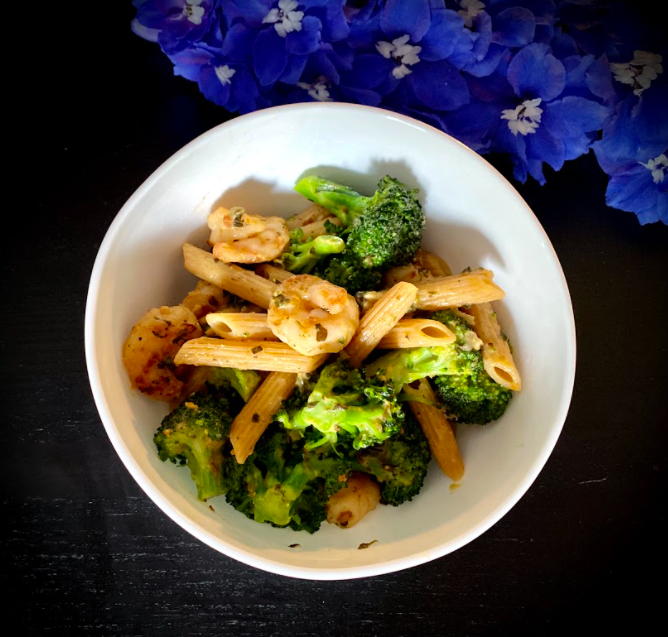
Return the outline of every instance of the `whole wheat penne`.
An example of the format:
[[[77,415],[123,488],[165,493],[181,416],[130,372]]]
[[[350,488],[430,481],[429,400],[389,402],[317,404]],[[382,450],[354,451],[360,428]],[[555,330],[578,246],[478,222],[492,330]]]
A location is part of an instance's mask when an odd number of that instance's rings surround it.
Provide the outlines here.
[[[357,331],[345,351],[349,354],[352,367],[358,367],[377,345],[380,341],[395,325],[414,303],[418,289],[412,284],[405,282],[399,282],[394,286],[362,317]]]
[[[283,268],[278,267],[269,263],[263,263],[258,265],[255,269],[256,274],[273,282],[274,283],[279,284],[288,278],[294,276],[294,274]]]
[[[454,481],[459,481],[464,473],[464,466],[453,430],[442,409],[431,405],[438,401],[427,379],[421,379],[418,388],[414,388],[410,385],[405,385],[403,391],[407,394],[424,400],[431,404],[415,401],[408,401],[411,410],[420,424],[428,441],[432,455],[436,460],[443,472]]]
[[[450,268],[446,261],[441,257],[431,252],[419,248],[416,259],[422,266],[426,270],[434,277],[441,277],[450,276],[452,273]]]
[[[199,320],[208,313],[219,310],[225,306],[227,300],[224,291],[218,286],[203,280],[199,280],[196,286],[183,300],[180,304],[191,310]]]
[[[255,445],[266,428],[272,420],[273,416],[280,407],[282,402],[290,396],[296,384],[297,374],[275,371],[268,375],[233,421],[230,432],[230,438],[236,460],[239,464],[243,464],[248,457],[253,452]]]
[[[483,363],[486,371],[496,382],[509,389],[516,391],[521,391],[521,380],[508,343],[502,332],[495,313],[490,303],[481,303],[471,306],[468,310],[475,319],[475,331],[483,342],[482,351]]]
[[[418,309],[429,310],[435,310],[493,301],[502,299],[505,295],[504,291],[497,285],[493,281],[486,271],[474,271],[446,277],[441,277],[418,283],[417,303]]]
[[[455,336],[450,329],[438,321],[427,319],[411,319],[401,319],[379,342],[376,348],[383,349],[407,348],[427,346],[443,346],[448,345],[455,341]]]
[[[323,219],[302,226],[302,230],[305,238],[314,238],[322,235],[327,234],[326,223],[327,222],[340,227],[342,223],[336,216],[330,216]]]
[[[200,278],[259,306],[265,309],[269,307],[270,300],[276,288],[276,284],[252,272],[236,266],[217,261],[212,254],[185,242],[183,246],[184,264],[186,269]]]
[[[250,340],[242,341],[204,337],[200,337],[189,341],[183,345],[175,357],[175,364],[204,365],[218,367],[270,371],[281,371],[295,373],[305,373],[312,372],[323,363],[328,355],[306,356],[298,353],[287,344],[280,342]]]
[[[214,333],[222,338],[240,340],[246,339],[263,341],[264,340],[279,341],[268,326],[266,313],[235,313],[219,312],[206,314],[206,320],[211,329]]]
[[[300,213],[293,215],[286,220],[287,225],[290,230],[300,227],[322,220],[332,214],[324,208],[316,204],[314,204]]]

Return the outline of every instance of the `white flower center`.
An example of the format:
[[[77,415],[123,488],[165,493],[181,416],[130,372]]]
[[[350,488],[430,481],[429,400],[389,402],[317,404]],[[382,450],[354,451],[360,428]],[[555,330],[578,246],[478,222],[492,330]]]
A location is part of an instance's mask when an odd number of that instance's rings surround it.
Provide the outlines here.
[[[329,82],[327,78],[320,76],[315,82],[311,84],[303,82],[298,82],[297,86],[307,91],[309,96],[313,98],[314,100],[323,102],[328,101],[333,101],[329,92]]]
[[[610,66],[616,80],[621,83],[633,86],[634,88],[633,93],[638,96],[651,85],[652,81],[658,77],[663,71],[661,55],[643,51],[635,50],[633,59],[628,63],[612,63]]]
[[[396,62],[397,66],[393,69],[392,74],[396,79],[401,79],[412,72],[408,67],[417,63],[421,60],[418,55],[421,51],[421,47],[408,44],[410,37],[408,34],[389,42],[381,41],[377,42],[376,47],[379,53],[386,59],[392,59]]]
[[[639,162],[644,167],[651,171],[654,183],[657,184],[663,182],[665,176],[665,172],[668,171],[668,158],[666,154],[662,154],[653,159],[650,159],[647,163]]]
[[[508,126],[515,137],[518,133],[524,135],[535,133],[540,123],[543,110],[539,106],[541,102],[541,98],[525,101],[514,109],[507,109],[502,111],[501,119],[508,120]]]
[[[486,5],[480,0],[461,0],[460,5],[461,9],[457,12],[464,20],[464,27],[471,28],[473,24],[473,19],[477,16],[484,10]]]
[[[215,74],[220,81],[223,86],[231,83],[231,79],[237,71],[230,68],[226,65],[222,66],[214,67]]]
[[[280,37],[286,37],[288,33],[295,31],[301,31],[302,27],[302,20],[304,16],[304,12],[295,10],[298,6],[298,2],[294,0],[279,0],[277,8],[271,9],[263,19],[263,23],[273,24],[276,31]]]
[[[203,0],[186,0],[181,14],[176,18],[180,19],[185,17],[186,19],[195,25],[200,25],[205,12],[204,8],[200,6]]]

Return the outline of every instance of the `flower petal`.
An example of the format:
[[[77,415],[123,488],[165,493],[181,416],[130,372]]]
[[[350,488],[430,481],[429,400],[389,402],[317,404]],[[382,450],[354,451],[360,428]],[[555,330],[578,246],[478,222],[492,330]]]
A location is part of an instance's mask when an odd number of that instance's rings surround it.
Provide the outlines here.
[[[527,158],[543,161],[549,164],[553,169],[558,170],[563,166],[565,159],[565,150],[563,141],[558,137],[552,134],[545,126],[541,125],[536,130],[534,134],[526,135],[527,153]]]
[[[395,65],[391,60],[387,60],[378,54],[360,54],[354,60],[352,70],[345,74],[345,84],[349,86],[360,88],[374,88],[378,86],[390,76]]]
[[[201,92],[207,99],[220,106],[226,107],[230,94],[231,83],[223,84],[218,78],[212,65],[207,65],[201,69],[198,83]]]
[[[592,94],[606,101],[611,101],[615,99],[616,95],[612,82],[612,76],[607,56],[603,55],[596,60],[586,71],[585,82]]]
[[[224,37],[221,52],[223,56],[233,61],[240,61],[248,59],[251,56],[253,40],[256,32],[240,21],[230,27]]]
[[[319,44],[321,39],[321,33],[322,23],[318,18],[311,16],[305,16],[301,22],[302,27],[300,31],[294,31],[288,34],[286,38],[286,52],[296,55],[307,55],[317,50]]]
[[[610,109],[594,101],[576,96],[568,96],[550,103],[545,109],[543,116],[543,124],[557,137],[575,137],[587,132],[600,130],[610,113]]]
[[[253,44],[253,67],[256,75],[261,86],[268,86],[274,83],[281,75],[286,67],[288,56],[285,49],[285,40],[279,36],[273,28],[268,28],[260,31],[257,35]]]
[[[413,72],[407,77],[417,98],[425,105],[436,110],[453,110],[469,102],[470,96],[466,82],[458,71],[447,62],[448,61],[443,60],[439,62],[421,62],[413,67]]]
[[[532,12],[522,7],[512,7],[502,11],[493,18],[493,41],[504,46],[515,47],[519,47],[524,46],[532,42],[535,34],[536,24],[535,18]]]
[[[527,46],[519,51],[510,62],[508,69],[508,80],[513,87],[517,95],[523,98],[540,98],[546,101],[553,99],[560,95],[565,86],[566,71],[563,64],[550,53],[549,47],[543,44],[534,43]]]
[[[463,20],[454,10],[434,10],[431,17],[431,26],[420,42],[422,49],[420,56],[421,60],[436,61],[444,59],[452,55],[456,47],[461,48],[460,38],[464,35]],[[469,41],[468,47],[470,51],[472,45]]]
[[[637,214],[641,224],[661,221],[668,224],[668,195],[664,190],[663,194],[653,182],[650,171],[642,166],[635,166],[629,170],[610,179],[606,193],[606,202],[609,206]]]
[[[578,49],[575,41],[571,36],[566,34],[559,28],[555,31],[555,34],[550,43],[553,53],[557,58],[561,59],[578,54]]]
[[[289,84],[295,84],[301,77],[309,57],[306,55],[293,55],[288,57],[288,60],[285,68],[279,79],[279,81]]]
[[[411,43],[419,42],[429,30],[431,21],[430,4],[429,0],[388,0],[380,15],[380,25],[385,34],[394,38],[409,34]]]
[[[497,44],[492,43],[489,48],[485,57],[479,61],[472,62],[464,66],[463,70],[476,77],[484,77],[490,75],[498,66],[501,59],[507,50],[507,48]]]

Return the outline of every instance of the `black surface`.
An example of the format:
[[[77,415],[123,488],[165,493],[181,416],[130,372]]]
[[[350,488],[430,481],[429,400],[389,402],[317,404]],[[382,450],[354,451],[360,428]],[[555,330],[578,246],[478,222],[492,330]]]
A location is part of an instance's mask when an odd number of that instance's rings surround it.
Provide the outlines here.
[[[151,172],[188,141],[226,118],[225,112],[203,100],[194,85],[171,75],[171,65],[154,46],[132,36],[127,28],[131,11],[100,9],[57,40],[57,49],[26,52],[36,60],[26,68],[24,95],[33,108],[25,112],[23,150],[30,153],[31,188],[15,215],[3,249],[2,376],[4,441],[9,445],[3,464],[3,578],[9,589],[8,624],[27,634],[154,635],[524,635],[581,634],[628,626],[641,635],[662,610],[666,532],[666,396],[668,227],[640,227],[633,216],[604,206],[605,179],[590,155],[568,165],[542,188],[533,183],[519,188],[549,234],[566,273],[574,304],[578,334],[578,371],[571,410],[562,435],[544,470],[519,504],[486,534],[452,555],[401,573],[351,582],[317,583],[280,578],[239,564],[198,542],[161,513],[137,486],[118,459],[102,427],[89,390],[83,351],[84,305],[90,271],[103,235],[123,203]],[[54,5],[31,34],[31,46],[49,43],[54,23],[66,27],[65,5]]]

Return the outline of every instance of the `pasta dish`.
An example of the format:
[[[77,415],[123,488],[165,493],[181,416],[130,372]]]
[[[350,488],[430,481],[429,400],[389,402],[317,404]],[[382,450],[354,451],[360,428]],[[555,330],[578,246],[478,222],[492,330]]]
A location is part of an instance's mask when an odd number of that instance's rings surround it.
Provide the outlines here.
[[[476,268],[453,274],[443,257],[420,248],[426,219],[416,193],[391,177],[382,178],[374,195],[364,196],[346,186],[311,175],[298,182],[295,189],[313,204],[288,218],[260,216],[240,207],[214,209],[207,219],[210,234],[206,250],[186,242],[183,246],[184,265],[199,281],[179,305],[153,308],[141,317],[124,342],[122,356],[132,387],[152,399],[168,402],[170,410],[153,436],[160,459],[187,466],[203,503],[222,495],[233,508],[258,522],[315,533],[324,521],[349,529],[379,505],[400,506],[419,494],[432,456],[443,473],[456,484],[464,476],[464,465],[455,429],[499,420],[521,383],[508,338],[501,329],[493,305],[505,297],[491,270]]]

